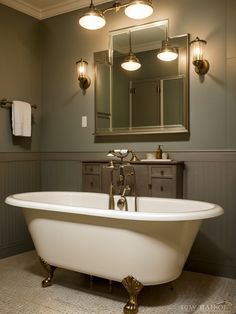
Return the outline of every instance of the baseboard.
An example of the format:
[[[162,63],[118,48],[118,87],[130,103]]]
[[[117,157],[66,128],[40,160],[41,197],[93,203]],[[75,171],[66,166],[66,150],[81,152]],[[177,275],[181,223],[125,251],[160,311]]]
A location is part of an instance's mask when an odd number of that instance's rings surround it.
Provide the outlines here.
[[[192,271],[197,272],[211,274],[211,275],[225,277],[232,278],[236,279],[236,265],[235,263],[235,267],[229,265],[223,264],[219,264],[217,263],[200,260],[196,260],[189,258],[191,259],[188,259],[184,267],[184,270]]]
[[[27,240],[19,242],[15,242],[17,243],[1,246],[0,247],[0,259],[5,258],[10,256],[19,254],[24,252],[29,251],[34,249],[34,247],[33,243],[31,239],[27,239]]]

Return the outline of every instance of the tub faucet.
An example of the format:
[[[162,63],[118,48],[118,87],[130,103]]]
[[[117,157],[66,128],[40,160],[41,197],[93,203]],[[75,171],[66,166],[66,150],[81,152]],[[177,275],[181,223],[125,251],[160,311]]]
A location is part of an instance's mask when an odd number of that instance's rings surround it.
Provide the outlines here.
[[[127,212],[128,208],[128,205],[126,197],[126,195],[131,195],[131,191],[135,199],[135,211],[137,211],[137,207],[136,190],[136,180],[135,171],[134,167],[129,164],[125,165],[120,165],[119,170],[120,170],[117,185],[118,183],[119,189],[119,195],[121,196],[118,201],[117,204],[118,208],[121,210],[125,209]],[[132,186],[131,186],[127,183],[129,182],[128,179],[129,177],[133,177],[134,178]],[[125,167],[131,168],[129,172],[125,172]]]
[[[120,158],[120,162],[116,168],[118,171],[117,185],[118,189],[118,193],[120,196],[119,200],[117,201],[117,205],[120,210],[128,210],[128,205],[126,195],[130,195],[132,190],[132,194],[135,199],[135,211],[137,211],[136,185],[136,178],[134,166],[133,166],[128,162],[124,163],[124,160],[131,152],[132,156],[131,161],[138,161],[137,156],[133,152],[126,149],[122,149],[120,150],[116,149],[108,152],[107,156],[112,156]],[[109,164],[106,168],[112,168],[110,180],[109,201],[109,209],[114,209],[114,196],[113,175],[114,165],[111,160]],[[132,186],[128,183],[131,182],[127,179],[130,177],[134,177]],[[130,169],[126,171],[126,168]]]

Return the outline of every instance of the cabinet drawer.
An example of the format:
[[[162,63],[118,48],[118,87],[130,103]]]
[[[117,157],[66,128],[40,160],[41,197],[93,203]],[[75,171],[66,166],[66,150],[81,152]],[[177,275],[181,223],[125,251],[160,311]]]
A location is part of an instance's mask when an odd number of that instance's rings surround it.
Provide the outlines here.
[[[175,187],[174,180],[170,179],[166,179],[152,178],[151,182],[151,196],[158,197],[162,197],[171,198],[175,197]]]
[[[98,175],[92,175],[86,174],[85,176],[84,174],[83,187],[83,191],[88,192],[100,192],[101,188],[100,180],[100,176]]]
[[[100,165],[98,164],[85,164],[84,167],[84,173],[88,174],[92,173],[90,174],[100,174]]]
[[[151,169],[151,176],[154,177],[161,177],[159,178],[163,177],[172,178],[173,176],[173,167],[169,166],[171,167],[165,166],[152,166]]]

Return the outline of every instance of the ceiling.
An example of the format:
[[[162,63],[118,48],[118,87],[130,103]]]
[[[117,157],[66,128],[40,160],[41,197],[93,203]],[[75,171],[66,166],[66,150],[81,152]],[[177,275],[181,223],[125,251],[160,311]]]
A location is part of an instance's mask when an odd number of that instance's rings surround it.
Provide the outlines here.
[[[90,6],[90,0],[0,0],[0,3],[12,8],[29,15],[34,17],[40,20],[43,19],[61,14],[72,11],[82,8]],[[95,0],[94,3],[95,5],[111,1],[109,0]]]

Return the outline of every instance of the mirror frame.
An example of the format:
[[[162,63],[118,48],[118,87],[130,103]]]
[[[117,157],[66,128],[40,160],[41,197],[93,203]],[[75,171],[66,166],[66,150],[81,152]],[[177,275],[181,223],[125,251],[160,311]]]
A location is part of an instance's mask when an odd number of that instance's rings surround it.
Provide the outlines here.
[[[167,125],[151,127],[144,126],[144,127],[117,128],[101,129],[97,129],[97,109],[96,96],[95,99],[95,131],[94,135],[97,137],[107,137],[134,135],[153,135],[178,134],[189,134],[189,76],[190,48],[189,50],[190,42],[190,37],[188,33],[185,34],[171,37],[168,38],[172,39],[177,39],[182,37],[186,37],[186,43],[187,47],[186,52],[186,73],[184,94],[185,96],[185,101],[183,105],[184,113],[183,119],[184,121],[183,125]],[[150,23],[119,29],[121,30],[110,31],[109,36],[108,63],[112,66],[112,55],[113,51],[112,42],[112,38],[115,34],[119,34],[123,32],[126,32],[131,29],[142,29],[151,25],[157,25],[162,22],[167,21],[167,33],[168,31],[168,20],[163,20]],[[95,63],[95,92],[96,94],[97,82],[96,84],[97,77],[96,60]],[[110,71],[110,82],[112,82],[112,71]],[[112,116],[112,109],[110,103],[110,113]],[[112,91],[112,85],[111,88],[110,94]]]

